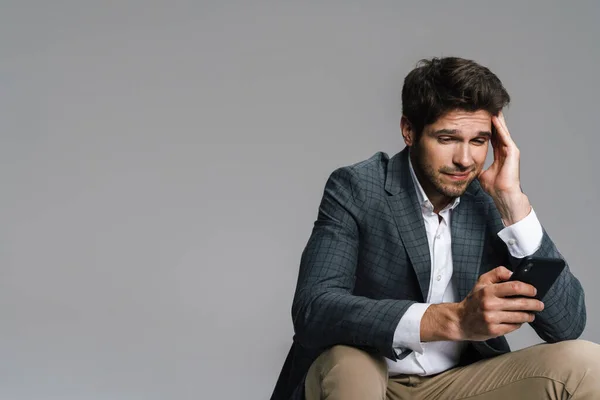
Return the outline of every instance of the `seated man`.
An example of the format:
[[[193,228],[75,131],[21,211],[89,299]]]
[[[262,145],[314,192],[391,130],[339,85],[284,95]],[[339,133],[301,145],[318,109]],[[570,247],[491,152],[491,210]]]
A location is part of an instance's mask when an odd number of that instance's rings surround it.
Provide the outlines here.
[[[458,58],[424,60],[406,77],[402,91],[403,111],[400,127],[407,148],[391,158],[379,152],[367,160],[335,170],[328,179],[313,230],[302,257],[292,311],[296,337],[273,394],[274,400],[295,399],[462,399],[479,400],[506,399],[600,399],[600,346],[577,339],[585,328],[586,316],[583,288],[567,266],[541,302],[534,298],[536,288],[522,282],[507,282],[515,265],[525,256],[562,257],[539,221],[519,183],[519,150],[508,132],[502,111],[510,99],[500,80],[488,69],[472,61]],[[511,353],[504,335],[517,329],[528,322],[546,343]],[[494,160],[487,170],[482,169],[491,142]]]

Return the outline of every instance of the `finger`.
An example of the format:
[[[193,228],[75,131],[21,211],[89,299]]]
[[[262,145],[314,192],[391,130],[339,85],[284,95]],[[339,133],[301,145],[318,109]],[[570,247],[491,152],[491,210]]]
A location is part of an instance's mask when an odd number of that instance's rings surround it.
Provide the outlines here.
[[[503,127],[505,132],[510,136],[510,132],[508,129],[504,115],[502,111],[500,111],[499,114],[498,118]]]
[[[520,324],[533,322],[535,318],[534,314],[529,312],[513,311],[505,311],[496,313],[495,318],[497,318],[497,324]]]
[[[501,125],[497,117],[493,116],[492,120],[495,129],[491,138],[491,144],[493,151],[494,162],[499,162],[501,158],[500,155],[500,150],[503,145],[504,147],[504,142],[502,138],[502,133],[500,132],[502,129]]]
[[[499,283],[495,286],[494,290],[494,294],[498,297],[518,296],[533,297],[537,294],[537,289],[533,286],[529,284],[519,281],[513,281],[509,282],[505,282]]]
[[[484,284],[493,284],[506,281],[509,279],[512,274],[510,270],[503,266],[498,267],[493,269],[480,276],[477,283]]]
[[[505,298],[501,300],[500,306],[502,310],[507,311],[524,311],[539,312],[544,309],[544,303],[536,299],[525,297],[519,297],[515,298]]]
[[[498,128],[495,127],[492,134],[490,141],[490,143],[492,147],[493,153],[494,163],[498,162],[500,158],[498,150],[500,146],[500,142],[499,135],[497,132]],[[496,125],[495,121],[494,123],[494,127]],[[494,121],[494,119],[491,120]]]
[[[494,333],[495,337],[506,335],[518,329],[523,325],[519,323],[517,324],[511,324],[507,323],[505,324],[501,324],[497,325],[494,329]]]
[[[496,139],[501,139],[506,136],[507,131],[504,126],[499,116],[502,115],[500,114],[497,116],[492,116],[492,122],[494,125],[497,135]]]
[[[492,121],[496,129],[497,136],[499,143],[506,146],[510,146],[514,144],[510,136],[510,134],[506,126],[502,121],[499,116],[493,116]],[[498,114],[501,116],[503,114]]]

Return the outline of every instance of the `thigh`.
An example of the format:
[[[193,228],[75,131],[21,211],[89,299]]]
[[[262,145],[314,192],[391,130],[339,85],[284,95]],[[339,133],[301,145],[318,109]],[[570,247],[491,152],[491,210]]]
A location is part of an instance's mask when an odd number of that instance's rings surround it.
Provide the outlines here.
[[[342,399],[346,400],[361,399],[383,399],[385,395],[387,382],[387,365],[383,357],[372,355],[362,350],[350,346],[336,345],[322,353],[313,363],[309,369],[305,383],[305,396],[307,400],[327,398],[333,400]]]
[[[416,376],[404,375],[397,376],[393,376],[388,378],[387,390],[386,395],[386,400],[411,400],[415,398],[414,392],[414,384],[419,381],[420,378]]]
[[[455,368],[432,377],[417,377],[411,388],[414,399],[449,399],[456,400],[468,398],[472,400],[503,400],[508,398],[512,400],[541,398],[560,399],[573,394],[591,369],[597,368],[598,345],[589,342],[579,341],[568,341],[552,344],[541,344],[478,362],[467,366]]]

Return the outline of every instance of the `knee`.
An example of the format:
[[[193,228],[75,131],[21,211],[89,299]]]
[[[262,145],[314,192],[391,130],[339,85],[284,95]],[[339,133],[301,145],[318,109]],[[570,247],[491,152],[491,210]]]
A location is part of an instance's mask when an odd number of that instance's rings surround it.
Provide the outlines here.
[[[387,366],[384,358],[372,355],[362,350],[353,347],[342,345],[336,345],[322,353],[315,361],[311,367],[307,376],[306,386],[307,392],[318,390],[321,394],[326,393],[330,394],[337,393],[342,398],[353,398],[348,393],[359,398],[384,398],[387,388]]]
[[[565,340],[567,341],[555,343],[551,346],[553,349],[556,357],[556,361],[560,363],[564,362],[578,364],[600,365],[600,345],[586,340]]]
[[[595,343],[583,340],[573,340],[557,343],[552,345],[555,349],[554,359],[565,380],[565,384],[567,388],[573,396],[579,399],[596,399],[600,390],[600,345]]]
[[[555,343],[550,346],[550,350],[552,353],[552,357],[557,366],[562,366],[567,369],[580,368],[586,370],[592,369],[590,370],[600,371],[600,345],[586,340],[570,340],[566,341]]]
[[[355,375],[361,376],[380,377],[384,376],[387,380],[387,366],[383,357],[372,355],[363,350],[354,347],[342,345],[335,345],[327,351],[326,358],[328,359],[326,363],[330,369],[336,368],[339,371],[350,376]]]

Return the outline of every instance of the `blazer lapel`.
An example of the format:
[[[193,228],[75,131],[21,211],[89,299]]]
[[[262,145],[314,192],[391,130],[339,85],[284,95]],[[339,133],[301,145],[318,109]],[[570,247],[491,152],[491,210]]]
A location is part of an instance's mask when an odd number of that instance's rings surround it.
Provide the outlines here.
[[[386,190],[392,195],[387,198],[402,241],[417,277],[424,301],[427,300],[430,279],[431,261],[425,227],[414,185],[411,179],[408,163],[408,147],[389,160],[388,173],[386,180]]]
[[[458,206],[453,210],[451,218],[452,254],[453,266],[453,277],[458,289],[459,300],[464,299],[474,285],[479,275],[482,254],[485,238],[487,207],[484,199],[476,195],[480,188],[479,182],[474,181],[471,185],[467,192],[464,193]]]

